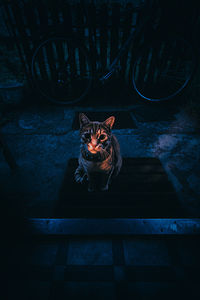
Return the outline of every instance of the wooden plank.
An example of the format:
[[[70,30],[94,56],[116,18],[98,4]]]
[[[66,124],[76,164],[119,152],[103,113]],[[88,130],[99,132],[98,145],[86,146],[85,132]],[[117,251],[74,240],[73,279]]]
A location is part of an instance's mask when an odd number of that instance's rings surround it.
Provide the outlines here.
[[[118,186],[114,181],[111,185],[108,192],[104,193],[100,192],[92,193],[93,194],[88,193],[87,188],[87,183],[80,187],[76,183],[76,185],[70,182],[68,190],[68,194],[73,195],[73,199],[76,198],[90,199],[91,198],[102,199],[102,197],[106,197],[110,202],[113,199],[119,198],[119,194],[126,195],[126,200],[124,202],[128,201],[130,198],[139,200],[142,199],[155,199],[155,196],[158,200],[160,199],[172,201],[175,197],[177,202],[177,197],[173,188],[173,187],[169,181],[167,184],[158,182],[157,185],[150,183],[134,182],[134,186],[132,182],[130,182],[125,185],[124,182],[118,182]],[[64,187],[62,193],[67,194]],[[130,186],[132,187],[130,190]],[[66,180],[67,183],[67,177]]]
[[[35,2],[35,8],[37,16],[39,30],[38,35],[38,39],[43,40],[44,38],[51,30],[49,27],[48,20],[48,9],[47,9],[45,0],[38,0],[36,1]],[[47,77],[50,77],[50,79],[53,77],[54,71],[51,64],[49,64],[49,71],[47,71]],[[51,49],[49,50],[49,47],[45,47],[46,51],[47,59],[46,61],[48,62],[49,56],[49,52]],[[36,68],[35,70],[35,74],[37,74]],[[39,45],[40,41],[38,44]],[[38,78],[38,75],[37,76]],[[46,79],[47,81],[47,78]]]
[[[7,17],[7,20],[5,20],[5,23],[7,27],[8,31],[11,36],[11,37],[15,43],[11,43],[13,48],[15,44],[16,45],[19,55],[21,61],[26,75],[28,79],[29,84],[31,83],[30,80],[30,70],[27,65],[26,62],[26,58],[24,57],[22,49],[20,43],[20,38],[18,37],[18,33],[16,29],[16,24],[14,23],[14,19],[12,16],[12,14],[10,6],[6,3],[4,3],[2,7],[3,11]]]
[[[148,40],[151,41],[151,38],[149,34],[149,28],[153,28],[147,24],[145,24],[145,26],[141,31],[137,37],[132,45],[129,55],[130,56],[129,59],[126,72],[127,72],[128,80],[128,81],[131,80],[132,82],[132,74],[133,66],[135,62],[135,60],[143,49],[144,49],[145,42],[148,46]],[[148,9],[146,7],[145,11],[142,9],[138,10],[137,13],[135,28],[135,29],[137,33],[138,28],[141,28],[141,24],[143,24],[144,20],[147,18],[146,14],[148,13]],[[140,64],[138,65],[139,75],[141,70],[143,72],[144,70],[143,66],[144,66],[145,68],[146,64],[147,57],[144,57],[144,61],[142,68],[140,68]],[[142,72],[139,80],[144,77]],[[133,14],[135,13],[133,10]]]
[[[128,166],[128,162],[124,159],[123,159],[124,161],[122,167],[120,171],[120,174],[129,174],[129,173],[137,175],[138,174],[142,175],[143,174],[160,174],[164,176],[165,175],[166,177],[166,174],[161,164],[153,163],[149,164],[151,163],[141,164],[137,163],[129,165]],[[76,161],[74,162],[70,160],[68,166],[69,167],[74,169],[78,166],[78,162]]]
[[[160,165],[160,166],[162,165],[159,159],[154,157],[134,157],[132,158],[128,157],[124,157],[123,160],[123,165],[126,164],[126,166],[145,165]],[[78,164],[78,159],[76,158],[72,158],[68,161],[68,165],[71,166],[77,166]]]
[[[148,64],[151,60],[151,57],[152,51],[150,48],[148,52],[146,48],[145,51],[146,52],[141,53],[141,56],[137,57],[137,63],[135,71],[135,78],[137,85],[137,87],[140,87],[140,91],[145,88],[146,80],[146,76],[147,72]],[[131,64],[132,68],[134,64],[134,58],[135,60],[134,53],[132,53]]]
[[[108,52],[107,50],[108,46],[107,41],[108,43],[108,9],[106,4],[104,3],[103,3],[100,8],[99,16],[100,20],[100,57],[101,61],[102,71],[106,71],[105,70],[107,66],[107,58]]]
[[[114,210],[117,206],[124,207],[130,206],[133,207],[141,207],[142,211],[146,211],[146,207],[149,206],[153,209],[160,209],[161,206],[165,209],[168,209],[168,203],[170,198],[170,206],[177,207],[179,206],[176,195],[173,191],[154,192],[148,191],[148,188],[144,190],[144,184],[143,186],[143,190],[137,191],[127,191],[124,198],[119,197],[120,190],[115,191],[111,190],[106,193],[100,192],[95,192],[91,193],[87,192],[87,187],[85,187],[85,191],[81,193],[74,191],[70,194],[74,196],[67,199],[65,204],[64,200],[60,207],[60,210],[62,214],[62,207],[65,207],[67,209],[68,206],[78,207],[83,206],[83,202],[86,210],[88,206],[96,208],[96,206],[100,207],[104,207],[106,209],[107,206],[112,206]],[[172,201],[174,202],[172,206]]]
[[[16,1],[14,1],[10,7],[11,9],[12,14],[16,23],[17,30],[22,39],[21,40],[22,45],[25,56],[26,62],[28,65],[29,74],[31,73],[30,70],[30,64],[32,57],[31,52],[32,54],[31,49],[29,41],[29,37],[27,35],[27,31],[26,33],[24,21],[22,17],[23,12],[23,8],[18,5]]]
[[[35,7],[38,13],[39,21],[40,35],[43,36],[46,32],[47,34],[48,26],[48,9],[47,11],[46,7],[44,3],[44,0],[39,0],[38,2],[37,0],[37,5]]]
[[[130,33],[131,28],[132,14],[132,10],[133,8],[131,3],[128,3],[125,8],[125,10],[123,16],[122,33],[122,45],[124,44],[128,37]],[[128,49],[123,53],[125,54],[121,57],[120,62],[122,70],[122,74],[125,74],[127,65],[128,51],[130,50]]]
[[[56,1],[54,1],[50,2],[49,8],[51,17],[52,23],[55,28],[57,28],[58,33],[55,33],[59,35],[62,33],[62,29],[61,22],[59,15],[62,9],[62,1],[58,0]],[[64,64],[65,59],[64,58],[64,52],[62,40],[56,40],[58,41],[54,44],[56,53],[54,53],[52,57],[52,63],[54,60],[54,63],[57,56],[57,61],[59,64],[59,68],[62,68]],[[50,53],[49,51],[49,55],[51,55]]]
[[[164,169],[163,169],[162,165],[157,164],[153,165],[149,164],[150,165],[146,164],[148,165],[129,165],[123,166],[120,172],[120,174],[126,173],[133,173],[138,174],[136,173],[144,174],[142,173],[147,174],[151,173],[154,174],[162,174],[164,173]]]
[[[164,185],[168,185],[169,183],[167,175],[163,172],[164,173],[157,173],[155,174],[150,172],[148,173],[135,173],[133,168],[133,171],[129,173],[124,172],[119,174],[119,176],[115,178],[116,179],[112,182],[116,183],[115,182],[119,184],[121,183],[121,185],[125,191],[125,187],[129,187],[127,186],[132,183],[132,184],[133,189],[135,185],[142,184],[150,184],[150,183],[155,185],[160,184],[164,186]],[[74,169],[70,169],[66,174],[66,176],[70,177],[70,174],[74,172],[75,171]],[[159,189],[159,185],[157,188]]]
[[[38,42],[40,38],[39,33],[39,29],[37,23],[37,19],[35,13],[35,8],[32,2],[32,1],[30,2],[25,2],[24,5],[24,13],[26,20],[27,26],[30,31],[31,37],[30,37],[34,47],[35,47]]]
[[[59,17],[59,12],[60,0],[52,0],[54,1],[49,1],[48,6],[46,6],[48,9],[50,13],[50,16],[49,16],[53,25],[53,26],[57,26],[60,22]]]
[[[19,18],[20,14],[24,14],[26,17],[27,26],[31,34],[31,36],[29,37],[24,35],[23,31],[20,32],[24,40],[28,41],[29,39],[29,49],[33,49],[34,48],[30,46],[30,41],[32,41],[34,47],[36,46],[39,40],[38,31],[37,21],[33,5],[32,7],[32,2],[29,2],[24,4],[24,10],[23,12],[21,7],[20,9],[20,13],[19,10],[16,10],[16,7],[14,8]],[[44,57],[44,53],[40,50],[37,57],[38,59],[38,64],[41,76],[40,80],[41,79],[46,81],[48,78],[48,76],[46,68],[44,61],[45,61]],[[31,57],[32,52],[29,50],[30,54],[27,55],[29,55],[29,59],[28,64],[30,67],[32,59],[32,55]],[[26,48],[24,42],[23,45],[24,51]],[[39,75],[35,71],[36,76]],[[20,25],[22,26],[22,22]]]
[[[87,281],[94,282],[94,281],[98,282],[98,281],[102,282],[106,282],[113,281],[114,277],[113,270],[111,266],[106,266],[100,265],[96,266],[88,265],[84,266],[76,265],[69,265],[65,268],[64,273],[65,282],[66,281],[85,281],[87,277]]]
[[[35,8],[37,12],[39,20],[40,36],[42,39],[42,40],[47,37],[45,37],[48,31],[49,34],[51,30],[50,29],[48,23],[48,10],[45,5],[44,0],[38,0]],[[53,56],[53,52],[52,45],[53,44],[49,43],[45,45],[46,54],[45,52],[46,58],[46,62],[48,65],[49,70],[48,72],[48,76],[51,81],[51,79],[54,80],[55,78],[55,69],[54,62],[52,65],[53,60],[51,59]]]
[[[177,219],[173,218],[171,219],[167,218],[161,219],[148,219],[150,218],[128,219],[119,218],[111,219],[89,219],[81,218],[73,219],[69,218],[61,219],[54,219],[50,218],[46,219],[42,218],[25,218],[26,229],[28,234],[39,235],[85,235],[90,236],[97,235],[101,236],[110,235],[127,235],[125,236],[152,235],[199,235],[200,233],[200,220],[198,219],[185,218]]]
[[[63,206],[55,211],[54,217],[59,218],[146,218],[168,218],[172,217],[173,218],[177,218],[181,216],[182,218],[186,216],[182,211],[180,215],[180,208],[175,206],[162,207],[164,206],[152,207],[152,204],[145,204],[145,209],[139,205],[135,205],[131,204],[123,206],[121,205],[113,205],[108,204],[104,206],[98,205],[97,206],[91,205],[86,205],[88,206],[83,205]]]
[[[84,26],[84,8],[82,4],[80,3],[79,2],[76,6],[76,17],[77,31],[78,37],[83,45],[85,44]],[[78,54],[78,58],[75,58],[78,60],[79,58],[79,62],[80,74],[78,75],[84,76],[86,72],[86,64],[85,57],[81,51],[79,47]]]
[[[104,215],[104,211],[107,216],[116,216],[116,214],[120,216],[120,212],[127,216],[131,210],[131,217],[139,215],[142,216],[150,216],[154,217],[160,214],[163,217],[167,215],[172,216],[179,215],[183,216],[183,210],[179,202],[173,186],[158,159],[152,158],[143,159],[145,158],[136,159],[130,158],[125,158],[123,164],[122,169],[118,177],[114,179],[107,192],[101,192],[97,191],[90,194],[87,190],[87,184],[86,180],[83,184],[77,184],[74,180],[74,172],[77,166],[75,163],[75,159],[70,160],[64,178],[60,191],[56,211],[59,215],[66,216],[64,212],[67,212],[69,207],[71,212],[75,212],[74,208],[79,209],[79,213],[87,215],[89,209],[92,215],[93,208],[97,212],[101,210],[102,218]],[[159,172],[153,172],[155,166]],[[79,216],[78,213],[72,216]],[[98,177],[96,182],[99,182]],[[144,160],[147,164],[145,166]],[[137,164],[133,165],[135,161]]]
[[[145,78],[147,83],[151,85],[151,86],[155,88],[155,86],[157,79],[157,72],[158,56],[158,49],[157,45],[153,45],[152,48],[151,54],[151,58],[146,62],[146,66],[144,66],[145,70]],[[148,57],[149,59],[149,56]]]
[[[40,28],[38,22],[39,21],[36,14],[37,13],[36,9],[38,2],[33,1],[29,1],[24,3],[24,12],[26,20],[28,30],[30,31],[31,37],[30,35],[30,40],[33,45],[33,49],[37,49],[36,48],[40,42],[41,36],[40,32]],[[47,62],[46,53],[42,51],[40,51],[38,57],[38,63],[37,68],[35,63],[34,68],[34,73],[37,80],[47,81],[48,79],[48,75]],[[39,13],[38,16],[39,18]]]
[[[61,191],[61,197],[68,197],[67,205],[71,203],[75,205],[76,202],[80,204],[84,201],[86,207],[88,203],[87,201],[91,201],[96,203],[101,204],[110,203],[115,206],[116,203],[120,203],[126,206],[127,202],[134,206],[134,201],[140,205],[150,203],[153,205],[156,203],[160,205],[161,203],[167,207],[170,201],[170,205],[174,200],[174,206],[178,206],[177,196],[173,188],[169,185],[167,189],[164,185],[163,190],[159,189],[157,190],[149,184],[145,185],[138,185],[131,190],[129,185],[129,190],[124,188],[114,188],[114,183],[106,193],[102,192],[94,192],[90,193],[87,189],[86,183],[80,190],[76,185],[74,190],[70,189],[68,195],[65,190]],[[125,195],[125,198],[120,199],[120,195]],[[70,197],[73,199],[70,202]],[[145,206],[143,210],[146,210]],[[143,190],[145,186],[145,191]]]
[[[170,84],[167,80],[167,77],[163,81],[159,76],[160,72],[159,72],[162,65],[162,70],[165,70],[166,74],[167,74],[170,69],[174,69],[173,65],[177,65],[178,67],[178,63],[181,53],[179,47],[176,47],[176,43],[172,44],[172,41],[168,41],[167,39],[163,41],[159,38],[159,42],[152,45],[152,54],[148,70],[146,73],[146,80],[148,84],[148,88],[152,89],[152,94],[154,98],[166,95],[162,93],[165,91],[164,85],[160,86],[160,83],[164,84],[168,87],[167,91],[169,92],[171,88],[172,94],[174,90],[174,86],[173,84],[170,78],[168,80],[171,81]],[[176,55],[176,51],[178,51],[177,56]]]
[[[46,56],[46,62],[48,65],[49,70],[48,75],[49,79],[53,81],[54,83],[56,79],[56,63],[53,48],[53,42],[50,41],[45,44]]]
[[[135,176],[141,176],[156,175],[161,176],[159,175],[166,176],[165,170],[163,168],[161,164],[155,163],[155,165],[152,161],[152,163],[147,163],[149,162],[142,164],[141,162],[141,164],[136,161],[134,164],[128,165],[128,160],[127,160],[124,158],[123,157],[122,163],[122,167],[120,173],[121,174],[128,174],[132,173]],[[68,168],[75,170],[78,165],[78,163],[74,164],[74,163],[69,161],[68,166]]]
[[[118,3],[113,3],[112,6],[112,18],[111,23],[112,21],[111,34],[111,48],[110,59],[110,63],[112,63],[116,56],[118,52],[119,46],[119,35],[120,17],[120,4]]]
[[[63,5],[63,8],[61,12],[63,16],[64,22],[64,26],[66,30],[66,35],[70,37],[73,36],[74,32],[73,26],[72,17],[73,6],[68,3],[65,2]],[[75,52],[73,48],[69,45],[68,44],[68,49],[67,49],[69,57],[70,73],[75,75],[77,72],[77,70],[75,58]]]
[[[43,50],[45,48],[43,48],[39,50],[37,54],[37,57],[35,61],[36,61],[39,68],[40,74],[41,75],[37,74],[37,75],[40,81],[42,81],[47,82],[48,80],[47,66],[45,63],[45,59],[44,58],[45,54]]]
[[[95,73],[97,66],[96,68],[97,55],[97,51],[96,46],[97,48],[96,41],[96,26],[97,28],[96,19],[96,8],[93,2],[91,2],[88,6],[88,21],[89,39],[89,44],[91,56],[92,71]]]
[[[62,8],[61,13],[63,17],[64,24],[64,28],[67,36],[72,36],[74,32],[73,32],[72,15],[72,7],[69,3],[65,2],[64,1]]]

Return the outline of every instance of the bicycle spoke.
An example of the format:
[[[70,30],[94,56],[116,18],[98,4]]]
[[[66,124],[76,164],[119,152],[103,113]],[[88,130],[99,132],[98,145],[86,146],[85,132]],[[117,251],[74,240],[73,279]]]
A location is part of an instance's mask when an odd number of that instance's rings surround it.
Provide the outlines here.
[[[186,86],[190,79],[194,69],[195,61],[193,52],[190,46],[182,39],[177,38],[175,39],[163,41],[158,40],[145,48],[144,49],[137,58],[133,68],[133,83],[134,87],[141,97],[153,101],[159,101],[171,98],[178,94]]]
[[[86,95],[91,85],[92,80],[91,65],[86,53],[81,47],[74,45],[68,40],[64,38],[55,37],[45,41],[37,48],[33,56],[32,65],[32,73],[37,89],[48,99],[57,103],[71,103],[79,101]],[[84,58],[85,64],[81,72],[80,57]]]

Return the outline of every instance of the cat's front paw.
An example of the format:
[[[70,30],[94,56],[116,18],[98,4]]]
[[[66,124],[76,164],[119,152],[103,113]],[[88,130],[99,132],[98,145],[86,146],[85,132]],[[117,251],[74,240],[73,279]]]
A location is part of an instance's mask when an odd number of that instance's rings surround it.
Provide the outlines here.
[[[80,174],[75,174],[75,181],[78,183],[82,184],[86,176],[86,175],[85,173],[82,177]]]

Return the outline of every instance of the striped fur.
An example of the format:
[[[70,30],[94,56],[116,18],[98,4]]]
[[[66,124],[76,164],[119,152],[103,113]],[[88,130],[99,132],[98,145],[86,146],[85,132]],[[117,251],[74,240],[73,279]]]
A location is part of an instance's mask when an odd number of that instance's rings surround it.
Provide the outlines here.
[[[116,137],[112,134],[111,130],[113,126],[115,119],[113,116],[107,119],[103,122],[93,121],[95,122],[90,121],[87,116],[82,113],[79,115],[80,127],[80,133],[81,143],[79,161],[79,165],[75,172],[75,180],[80,183],[82,183],[86,177],[88,181],[88,191],[93,191],[99,188],[104,191],[107,190],[112,178],[118,175],[121,168],[122,162],[120,151],[120,147]],[[96,174],[101,175],[96,178]]]

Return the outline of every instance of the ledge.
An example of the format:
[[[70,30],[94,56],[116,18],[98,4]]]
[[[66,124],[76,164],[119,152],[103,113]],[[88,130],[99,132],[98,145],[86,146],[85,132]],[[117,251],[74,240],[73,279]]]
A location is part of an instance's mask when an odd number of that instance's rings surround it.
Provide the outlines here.
[[[72,219],[68,218],[62,219],[51,219],[31,218],[26,219],[27,231],[29,234],[38,235],[102,235],[162,235],[200,235],[200,219],[85,219],[81,218],[77,219]]]

